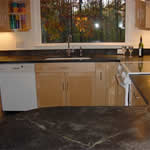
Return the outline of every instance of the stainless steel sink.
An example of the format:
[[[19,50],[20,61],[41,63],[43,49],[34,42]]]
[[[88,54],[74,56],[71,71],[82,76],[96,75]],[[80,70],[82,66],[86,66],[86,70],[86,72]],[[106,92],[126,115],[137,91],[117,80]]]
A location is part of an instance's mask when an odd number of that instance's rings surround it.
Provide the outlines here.
[[[63,57],[59,58],[45,58],[45,60],[87,60],[92,58],[89,57]]]

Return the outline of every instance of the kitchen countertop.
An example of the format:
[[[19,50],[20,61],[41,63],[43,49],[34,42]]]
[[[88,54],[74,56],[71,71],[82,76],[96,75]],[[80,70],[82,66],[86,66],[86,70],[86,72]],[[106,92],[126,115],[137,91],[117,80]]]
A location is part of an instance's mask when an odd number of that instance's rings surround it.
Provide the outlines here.
[[[81,59],[65,60],[54,60],[54,58],[61,58],[61,56],[50,55],[48,56],[0,56],[0,63],[46,63],[50,62],[48,63],[64,62],[120,62],[120,55],[119,57],[116,55],[99,55],[90,57],[92,59],[82,59],[82,56]],[[47,58],[52,58],[52,60],[47,60]],[[90,56],[83,56],[85,57],[89,57]]]
[[[33,110],[28,112],[24,112],[13,115],[9,115],[0,121],[0,149],[3,150],[62,150],[134,150],[132,149],[141,150],[149,150],[150,146],[150,107],[59,107],[57,108],[46,108]]]
[[[77,59],[69,60],[54,60],[54,58],[61,58],[61,56],[53,55],[46,55],[44,56],[0,56],[0,64],[7,63],[46,63],[50,62],[48,63],[66,62],[121,62],[119,61],[124,62],[136,62],[143,61],[150,62],[150,55],[145,56],[142,58],[140,58],[137,56],[130,57],[126,56],[127,57],[120,55],[103,55],[83,56],[86,57],[91,57],[91,59],[82,59],[82,56],[81,59],[75,60]],[[45,60],[48,58],[52,58],[52,60]]]
[[[147,104],[150,104],[150,75],[130,75],[130,77],[134,85],[144,99]]]

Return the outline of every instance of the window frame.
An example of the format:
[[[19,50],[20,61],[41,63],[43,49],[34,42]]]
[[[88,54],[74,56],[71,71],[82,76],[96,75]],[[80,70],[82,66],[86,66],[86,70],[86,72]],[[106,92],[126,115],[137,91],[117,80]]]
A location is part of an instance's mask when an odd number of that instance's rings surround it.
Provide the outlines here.
[[[40,0],[39,0],[35,2],[34,0],[33,4],[34,8],[33,9],[33,15],[34,13],[37,17],[34,18],[34,22],[33,25],[35,29],[34,30],[34,42],[33,46],[36,48],[41,49],[66,49],[67,47],[67,40],[66,43],[42,43],[41,19],[41,13],[40,4]],[[71,48],[76,49],[80,48],[80,46],[84,49],[102,49],[119,48],[124,45],[128,44],[127,40],[128,30],[127,22],[128,22],[127,18],[128,14],[127,15],[128,9],[128,0],[126,0],[126,4],[125,17],[125,42],[110,42],[94,43],[73,43],[75,42],[70,43],[71,47]]]

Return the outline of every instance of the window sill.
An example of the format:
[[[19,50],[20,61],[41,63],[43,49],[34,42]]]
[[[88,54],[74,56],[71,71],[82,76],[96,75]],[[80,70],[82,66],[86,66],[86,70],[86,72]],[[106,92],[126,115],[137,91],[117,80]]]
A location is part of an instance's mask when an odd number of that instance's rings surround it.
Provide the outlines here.
[[[125,42],[122,42],[118,43],[70,43],[71,48],[77,49],[81,47],[80,46],[84,49],[105,49],[103,48],[107,49],[114,48],[119,48],[124,45],[126,45],[126,43]],[[34,48],[41,49],[66,49],[68,45],[67,43],[53,43],[49,44],[36,44],[35,43]]]

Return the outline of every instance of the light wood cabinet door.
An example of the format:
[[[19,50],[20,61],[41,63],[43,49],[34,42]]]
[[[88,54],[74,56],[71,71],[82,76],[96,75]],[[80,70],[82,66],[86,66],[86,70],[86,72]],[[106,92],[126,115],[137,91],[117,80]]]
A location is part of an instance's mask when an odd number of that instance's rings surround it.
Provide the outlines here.
[[[138,0],[134,1],[136,2],[136,27],[140,28],[141,29],[145,29],[145,17],[146,11],[145,6],[146,6],[144,1]]]
[[[131,84],[131,94],[132,92],[131,97],[131,106],[146,106],[146,104],[143,98],[134,86],[135,85]]]
[[[69,72],[71,73],[67,73],[66,78],[66,85],[67,101],[67,105],[70,106],[92,106],[95,98],[95,72]]]
[[[124,106],[125,104],[125,89],[124,88],[120,86],[119,82],[118,82],[116,78],[117,87],[116,88],[116,101],[115,102],[116,106]]]
[[[117,69],[119,64],[120,63],[114,62],[115,63],[110,62],[112,63],[106,63],[106,88],[107,93],[106,96],[106,100],[109,106],[123,106],[124,104],[124,97],[122,98],[123,97],[118,97],[118,93],[119,95],[122,94],[123,94],[121,89],[121,93],[120,90],[117,88],[123,88],[119,86],[116,80]]]
[[[10,31],[9,17],[8,12],[8,0],[0,0],[0,32],[6,32]]]
[[[136,2],[136,27],[138,27],[140,29],[150,30],[150,2],[147,0],[148,1],[139,0],[134,1]]]
[[[38,103],[39,107],[43,107],[56,106],[64,106],[65,104],[65,88],[64,73],[48,73],[45,72],[41,73],[37,73],[36,75],[37,87],[37,91]]]
[[[119,97],[117,95],[122,93],[118,93],[118,88],[116,78],[117,68],[119,64],[119,63],[114,62],[106,63],[97,63],[96,66],[96,96],[95,105],[98,106],[123,106],[124,104],[124,100]]]
[[[97,106],[107,106],[108,104],[106,100],[106,91],[107,93],[106,88],[106,78],[105,71],[106,63],[96,63],[96,95],[94,105]]]

